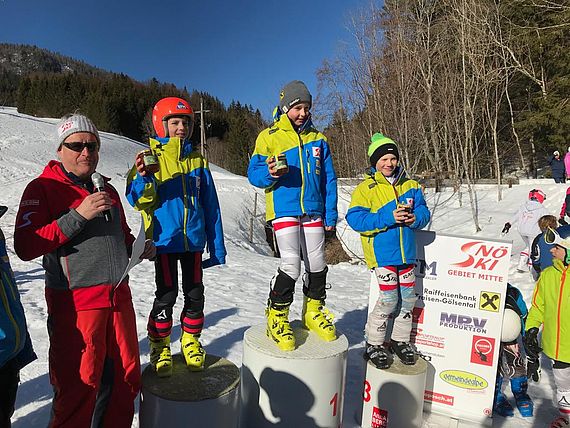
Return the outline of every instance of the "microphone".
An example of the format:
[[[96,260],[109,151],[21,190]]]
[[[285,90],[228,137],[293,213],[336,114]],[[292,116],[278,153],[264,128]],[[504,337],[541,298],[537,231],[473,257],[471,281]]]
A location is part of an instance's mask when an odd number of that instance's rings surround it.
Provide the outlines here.
[[[96,192],[100,192],[104,191],[104,180],[100,173],[94,172],[91,177],[92,182],[94,186],[94,188]],[[104,210],[103,213],[104,218],[107,223],[111,222],[112,220],[110,210]]]

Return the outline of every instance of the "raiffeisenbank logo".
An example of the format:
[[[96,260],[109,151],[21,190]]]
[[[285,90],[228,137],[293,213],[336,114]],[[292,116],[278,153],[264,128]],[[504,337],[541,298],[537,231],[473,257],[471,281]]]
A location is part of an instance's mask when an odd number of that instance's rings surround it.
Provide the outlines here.
[[[476,390],[482,390],[488,387],[488,382],[483,378],[475,374],[459,370],[447,370],[441,372],[439,376],[443,381],[449,384],[463,389]]]
[[[506,246],[497,246],[479,241],[472,241],[461,246],[461,251],[467,255],[467,259],[453,264],[455,266],[465,268],[472,268],[490,271],[494,269],[500,260],[508,254],[508,250]]]

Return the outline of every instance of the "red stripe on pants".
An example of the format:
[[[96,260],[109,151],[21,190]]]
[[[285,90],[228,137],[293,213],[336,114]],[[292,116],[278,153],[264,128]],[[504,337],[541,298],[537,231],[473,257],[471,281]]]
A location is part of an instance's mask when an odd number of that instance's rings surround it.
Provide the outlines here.
[[[299,224],[299,222],[291,221],[275,222],[274,220],[273,225],[273,227],[275,231],[283,229],[290,227],[297,227]]]

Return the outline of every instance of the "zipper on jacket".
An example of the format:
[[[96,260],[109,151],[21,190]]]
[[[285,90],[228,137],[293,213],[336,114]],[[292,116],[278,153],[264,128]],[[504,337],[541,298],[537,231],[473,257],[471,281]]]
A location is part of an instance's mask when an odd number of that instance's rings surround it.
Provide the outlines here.
[[[568,270],[568,266],[563,272],[561,279],[561,284],[560,291],[558,296],[557,313],[556,339],[555,359],[558,360],[559,358],[560,336],[561,328],[561,319],[562,302],[564,294],[564,288],[566,276]]]
[[[4,287],[0,287],[0,296],[2,300],[3,304],[5,308],[5,312],[9,319],[13,324],[16,335],[15,346],[14,351],[18,350],[20,345],[20,341],[21,335],[20,330],[16,321],[12,313],[9,303],[8,297],[6,291]],[[10,278],[6,277],[9,275],[5,272],[2,272],[2,276],[4,276],[3,280],[6,280],[10,281]],[[11,282],[7,282],[8,284]]]
[[[307,170],[309,174],[311,173],[310,166],[310,160],[309,151],[307,148],[306,152],[307,158]]]
[[[408,263],[406,261],[406,260],[404,248],[404,239],[403,235],[404,231],[403,228],[406,226],[400,226],[398,227],[399,231],[399,242],[401,254],[402,262],[404,264]],[[396,206],[397,207],[399,203],[399,195],[397,190],[395,186],[397,182],[399,179],[399,177],[397,177],[396,181],[392,184],[391,185],[395,196]]]
[[[303,158],[303,143],[300,134],[297,134],[299,142],[299,158],[300,162],[301,180],[301,185],[300,204],[302,213],[305,214],[304,201],[303,203],[304,197],[305,177],[303,163],[304,165]]]
[[[187,233],[188,211],[187,205],[188,203],[188,196],[186,182],[186,174],[181,174],[180,177],[181,177],[183,193],[184,201],[184,211],[183,216],[184,230],[183,234],[185,251],[188,252],[189,250]]]

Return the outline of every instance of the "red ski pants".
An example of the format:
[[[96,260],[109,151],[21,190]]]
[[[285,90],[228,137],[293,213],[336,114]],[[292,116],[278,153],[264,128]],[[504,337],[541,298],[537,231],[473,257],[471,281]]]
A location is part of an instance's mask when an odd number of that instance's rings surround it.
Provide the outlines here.
[[[79,311],[75,311],[71,302],[51,302],[48,323],[50,342],[49,356],[50,378],[54,391],[51,419],[48,428],[90,428],[94,412],[99,423],[94,426],[121,428],[130,428],[134,412],[134,401],[140,389],[140,367],[138,341],[134,311],[128,286],[120,286],[116,291],[114,298],[114,307]]]

